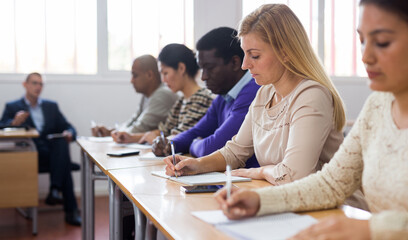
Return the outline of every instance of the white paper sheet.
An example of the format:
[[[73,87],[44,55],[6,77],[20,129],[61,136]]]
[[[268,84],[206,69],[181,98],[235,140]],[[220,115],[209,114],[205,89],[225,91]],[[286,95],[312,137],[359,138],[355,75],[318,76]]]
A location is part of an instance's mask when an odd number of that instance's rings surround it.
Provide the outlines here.
[[[144,154],[138,157],[140,159],[138,160],[147,161],[161,161],[166,157],[159,157],[155,156],[153,152],[149,152],[149,153]]]
[[[152,145],[144,144],[133,143],[123,144],[117,143],[113,143],[114,146],[117,146],[126,148],[139,149],[137,150],[151,149],[152,147]]]
[[[89,141],[94,142],[113,142],[113,138],[111,137],[82,137]]]
[[[202,211],[192,212],[193,215],[200,219],[213,225],[218,229],[231,236],[238,239],[255,239],[264,240],[262,239],[277,240],[286,239],[294,235],[300,231],[318,222],[317,220],[308,215],[300,215],[293,213],[288,213],[276,214],[240,220],[230,220],[223,214],[221,210],[216,210],[214,211]]]
[[[213,172],[195,175],[187,176],[171,177],[165,174],[165,171],[152,171],[151,173],[154,175],[165,178],[182,183],[188,185],[197,185],[214,184],[225,183],[226,181],[226,176],[224,173],[218,172]],[[251,181],[251,178],[238,177],[234,176],[231,178],[232,182],[240,182]]]

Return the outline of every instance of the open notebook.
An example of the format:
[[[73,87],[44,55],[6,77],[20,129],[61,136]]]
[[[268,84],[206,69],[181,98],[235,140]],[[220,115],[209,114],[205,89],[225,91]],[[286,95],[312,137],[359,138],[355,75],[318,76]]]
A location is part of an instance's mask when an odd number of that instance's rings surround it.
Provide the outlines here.
[[[283,213],[251,218],[242,220],[230,220],[223,214],[221,210],[215,210],[213,211],[200,211],[192,212],[192,215],[204,221],[213,225],[218,229],[226,234],[231,236],[236,239],[242,239],[277,240],[286,239],[294,235],[300,231],[318,222],[317,220],[308,215],[300,215],[293,213]]]
[[[218,172],[214,172],[187,176],[171,177],[165,174],[165,171],[152,171],[151,173],[156,176],[162,177],[168,179],[188,185],[192,186],[195,185],[217,184],[225,183],[226,181],[226,176],[224,173]],[[240,177],[232,176],[231,178],[232,182],[242,182],[251,181],[251,178]]]

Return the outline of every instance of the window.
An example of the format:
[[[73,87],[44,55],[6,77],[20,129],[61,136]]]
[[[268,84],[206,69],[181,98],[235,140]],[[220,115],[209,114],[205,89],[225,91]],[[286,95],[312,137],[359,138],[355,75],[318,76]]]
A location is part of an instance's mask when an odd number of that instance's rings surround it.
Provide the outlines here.
[[[96,0],[74,0],[70,1],[58,0],[2,0],[0,3],[0,31],[3,35],[0,39],[0,73],[25,73],[33,71],[37,71],[46,73],[69,74],[95,74],[97,70],[97,60],[96,21]]]
[[[325,3],[325,50],[325,58],[324,62],[326,67],[332,75],[343,76],[366,76],[366,72],[363,64],[361,60],[361,55],[359,38],[356,31],[358,22],[358,0],[337,1],[331,0],[330,1],[326,0]]]
[[[124,70],[129,71],[131,67],[132,61],[135,57],[145,54],[150,54],[157,57],[161,49],[166,45],[170,43],[181,43],[186,45],[191,48],[194,48],[193,7],[193,1],[189,0],[112,0],[108,0],[108,66],[109,70]]]
[[[128,73],[134,58],[143,54],[151,54],[157,57],[161,48],[170,43],[185,43],[189,48],[194,48],[194,36],[193,1],[188,0],[47,0],[0,0],[0,31],[3,35],[0,39],[0,74],[16,74],[36,71],[47,74],[70,75],[68,79],[72,79],[73,75],[87,75],[86,79],[107,78]]]
[[[288,5],[296,14],[302,23],[316,52],[321,57],[327,70],[330,75],[339,76],[366,76],[363,64],[360,60],[361,59],[360,44],[356,31],[358,19],[358,0],[352,0],[338,1],[332,0],[253,0],[243,0],[243,17],[261,5],[267,3],[282,3]],[[324,17],[324,21],[318,22],[319,15]],[[324,7],[319,7],[320,3]]]

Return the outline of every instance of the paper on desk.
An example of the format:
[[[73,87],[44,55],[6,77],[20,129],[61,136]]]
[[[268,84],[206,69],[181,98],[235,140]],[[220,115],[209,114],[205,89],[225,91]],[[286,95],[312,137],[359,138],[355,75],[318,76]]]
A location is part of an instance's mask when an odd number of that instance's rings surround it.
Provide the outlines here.
[[[5,127],[7,128],[3,128],[2,131],[5,133],[12,133],[16,134],[21,133],[25,133],[27,131],[26,128],[22,127]]]
[[[192,186],[196,185],[217,184],[226,182],[226,176],[224,173],[218,172],[213,172],[207,173],[188,176],[171,177],[165,174],[165,171],[152,171],[151,173],[154,175],[168,179],[188,185]],[[251,178],[238,177],[234,176],[232,178],[232,182],[242,182],[251,181]]]
[[[147,149],[151,149],[152,147],[152,145],[145,144],[131,143],[126,144],[116,143],[117,142],[113,143],[113,145],[121,147],[123,147],[135,149],[142,150]]]
[[[151,152],[138,156],[139,160],[146,161],[161,161],[166,157],[158,157],[152,152]]]
[[[318,222],[317,220],[308,215],[300,215],[293,213],[286,213],[270,215],[241,220],[228,220],[220,209],[215,211],[202,211],[192,212],[193,215],[198,218],[213,225],[220,230],[235,238],[242,239],[255,239],[264,240],[262,239],[277,240],[286,239],[294,235],[300,231]]]
[[[86,137],[86,139],[92,142],[113,142],[113,138],[111,137]]]
[[[59,138],[63,138],[66,136],[62,133],[52,133],[54,134],[50,134],[46,135],[46,138],[49,140]]]

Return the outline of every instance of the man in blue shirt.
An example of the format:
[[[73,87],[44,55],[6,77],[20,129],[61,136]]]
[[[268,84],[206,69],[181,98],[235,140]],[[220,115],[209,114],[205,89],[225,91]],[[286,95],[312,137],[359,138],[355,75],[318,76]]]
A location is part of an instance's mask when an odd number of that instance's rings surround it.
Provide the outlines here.
[[[241,48],[239,39],[235,37],[237,33],[234,29],[226,27],[221,27],[212,30],[206,34],[198,41],[196,46],[198,53],[198,64],[202,70],[202,80],[206,82],[206,86],[214,93],[219,95],[212,103],[205,116],[192,128],[175,136],[173,140],[176,152],[190,153],[194,157],[201,157],[209,154],[223,147],[227,141],[231,139],[238,131],[248,111],[249,106],[253,100],[259,87],[251,76],[249,72],[241,69],[244,53]],[[169,149],[163,145],[158,137],[153,146],[153,150],[156,155],[165,155],[169,153]],[[259,167],[254,155],[247,163],[246,167]]]
[[[67,121],[60,111],[56,102],[40,98],[43,86],[42,76],[38,73],[30,73],[23,84],[26,91],[25,96],[20,99],[7,103],[0,121],[1,125],[14,126],[25,126],[37,129],[40,134],[39,138],[33,139],[37,149],[39,158],[39,169],[47,169],[50,173],[50,191],[46,199],[46,203],[52,205],[60,203],[64,203],[65,219],[67,223],[78,226],[81,225],[81,220],[73,190],[73,184],[71,172],[72,165],[69,153],[69,148],[68,143],[76,139],[76,129]],[[62,133],[62,137],[58,138],[50,139],[51,134]],[[60,192],[62,192],[63,200],[60,195]]]

